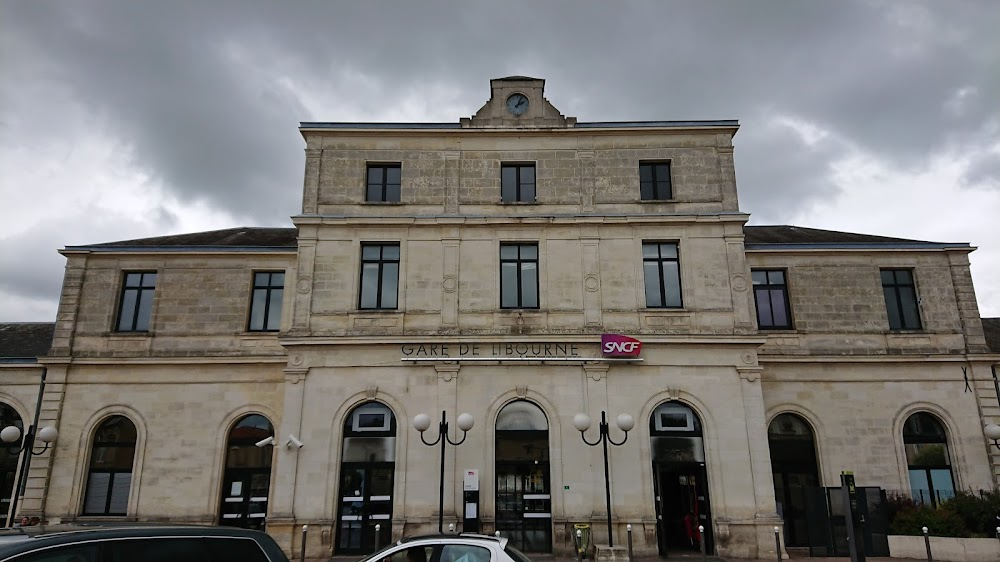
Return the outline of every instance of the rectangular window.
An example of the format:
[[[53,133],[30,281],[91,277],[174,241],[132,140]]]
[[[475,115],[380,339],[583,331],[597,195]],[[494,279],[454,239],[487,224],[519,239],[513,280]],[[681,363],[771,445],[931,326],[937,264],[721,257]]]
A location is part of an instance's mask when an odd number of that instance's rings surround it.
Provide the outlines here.
[[[538,269],[538,244],[503,244],[500,248],[501,283],[501,308],[539,308],[538,295],[539,290]]]
[[[124,280],[119,307],[117,326],[117,332],[147,332],[149,328],[152,304],[157,274],[153,272],[133,272],[124,274]]]
[[[253,277],[254,283],[250,311],[248,331],[277,331],[280,325],[284,280],[284,272],[255,272]]]
[[[400,257],[400,249],[399,244],[362,244],[361,285],[359,304],[359,309],[397,309],[398,276]]]
[[[531,164],[503,164],[501,168],[501,188],[502,202],[507,203],[520,202],[535,203],[535,166]]]
[[[670,174],[670,163],[665,161],[659,162],[640,162],[639,166],[640,184],[640,192],[641,200],[645,201],[666,200],[672,199],[672,194]]]
[[[888,317],[890,330],[921,330],[921,325],[918,307],[918,303],[912,271],[907,269],[882,269],[881,274],[881,279]]]
[[[682,308],[681,288],[679,270],[678,245],[674,243],[654,243],[643,243],[642,247],[646,302],[646,306],[652,308]]]
[[[400,202],[401,166],[397,164],[369,164],[367,168],[366,202]]]
[[[788,329],[792,328],[788,293],[784,270],[752,270],[752,281],[757,312],[758,327],[762,329]]]

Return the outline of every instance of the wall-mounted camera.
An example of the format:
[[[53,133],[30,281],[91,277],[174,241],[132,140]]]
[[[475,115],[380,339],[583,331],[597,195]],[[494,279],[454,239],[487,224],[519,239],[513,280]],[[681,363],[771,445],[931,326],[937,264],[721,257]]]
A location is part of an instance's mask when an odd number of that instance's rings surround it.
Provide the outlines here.
[[[255,443],[255,446],[261,448],[265,447],[269,445],[273,445],[274,441],[273,435],[259,441]]]
[[[290,448],[293,446],[300,449],[305,445],[295,436],[290,433],[288,439],[285,444],[286,448]]]

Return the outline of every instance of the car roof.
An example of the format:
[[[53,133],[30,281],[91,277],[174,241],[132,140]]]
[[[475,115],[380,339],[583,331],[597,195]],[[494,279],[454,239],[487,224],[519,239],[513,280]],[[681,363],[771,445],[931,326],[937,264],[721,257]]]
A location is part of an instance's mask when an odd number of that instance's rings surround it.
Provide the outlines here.
[[[492,542],[498,544],[501,549],[505,548],[508,539],[504,537],[499,537],[492,535],[488,535],[472,533],[448,534],[434,534],[418,535],[402,538],[396,543],[402,545],[410,542],[426,540],[430,541],[439,540],[450,540],[461,539],[468,540],[473,542],[478,541]]]
[[[275,560],[287,560],[282,556],[275,559],[275,549],[280,550],[270,537],[263,532],[232,527],[220,527],[192,525],[140,524],[81,525],[77,524],[55,525],[40,525],[24,527],[0,529],[0,558],[41,548],[78,542],[95,541],[123,538],[144,538],[189,536],[210,536],[253,539],[258,542],[268,555]]]

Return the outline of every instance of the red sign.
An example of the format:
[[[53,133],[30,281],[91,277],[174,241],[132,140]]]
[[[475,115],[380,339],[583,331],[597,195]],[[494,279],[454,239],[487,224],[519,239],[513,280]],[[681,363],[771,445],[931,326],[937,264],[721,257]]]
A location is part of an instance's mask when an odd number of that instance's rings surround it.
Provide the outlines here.
[[[640,353],[642,343],[638,340],[627,336],[616,334],[602,334],[601,339],[601,348],[604,356],[617,357],[637,357]]]

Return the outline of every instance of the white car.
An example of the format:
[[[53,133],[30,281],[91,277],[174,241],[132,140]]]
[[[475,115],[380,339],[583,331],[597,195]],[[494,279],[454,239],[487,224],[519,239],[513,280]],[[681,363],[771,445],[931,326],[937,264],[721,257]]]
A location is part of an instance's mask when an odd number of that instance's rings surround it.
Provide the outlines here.
[[[508,544],[507,538],[475,534],[464,533],[455,535],[431,535],[406,538],[364,558],[359,562],[531,562],[530,558]]]

